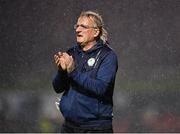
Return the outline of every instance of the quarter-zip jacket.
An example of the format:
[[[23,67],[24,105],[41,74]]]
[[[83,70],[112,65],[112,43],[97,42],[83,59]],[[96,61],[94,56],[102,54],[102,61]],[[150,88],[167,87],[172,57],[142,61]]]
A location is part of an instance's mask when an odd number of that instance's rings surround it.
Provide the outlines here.
[[[105,126],[112,125],[112,121],[113,113],[112,115],[113,98],[112,100],[115,81],[115,78],[118,67],[118,62],[117,57],[113,50],[106,44],[102,44],[104,43],[100,39],[94,47],[87,51],[82,51],[79,45],[74,46],[67,51],[68,54],[72,55],[75,62],[75,68],[69,75],[66,71],[58,70],[57,74],[53,80],[53,84],[54,90],[58,93],[63,93],[59,106],[61,111],[63,115],[66,120],[74,122],[82,127]]]

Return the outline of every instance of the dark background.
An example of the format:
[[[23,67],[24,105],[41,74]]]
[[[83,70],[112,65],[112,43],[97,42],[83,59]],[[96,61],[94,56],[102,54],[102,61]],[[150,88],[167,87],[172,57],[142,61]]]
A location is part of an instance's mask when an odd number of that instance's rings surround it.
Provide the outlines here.
[[[109,41],[119,58],[119,69],[117,75],[115,90],[114,101],[115,105],[114,110],[114,130],[117,132],[180,132],[180,96],[179,92],[180,88],[180,0],[85,0],[6,0],[0,0],[0,95],[0,132],[58,132],[63,119],[53,104],[57,96],[53,90],[51,82],[56,72],[56,68],[53,62],[53,55],[59,51],[64,51],[75,43],[75,39],[73,27],[77,20],[77,18],[81,11],[86,10],[98,11],[102,16],[104,20],[106,28],[109,34]]]

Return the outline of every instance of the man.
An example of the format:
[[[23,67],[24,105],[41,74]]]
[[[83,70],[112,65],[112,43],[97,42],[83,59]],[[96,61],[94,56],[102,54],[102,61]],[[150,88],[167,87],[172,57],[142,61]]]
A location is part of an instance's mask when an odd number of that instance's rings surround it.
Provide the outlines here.
[[[118,64],[117,57],[113,50],[108,46],[107,39],[107,33],[103,26],[103,21],[101,17],[98,13],[90,11],[86,11],[81,13],[78,19],[77,23],[74,27],[76,32],[77,44],[66,52],[59,52],[54,56],[55,62],[58,68],[57,74],[53,81],[53,85],[54,89],[57,93],[63,93],[60,103],[59,107],[61,112],[65,119],[61,132],[69,133],[94,132],[113,132],[112,123],[112,117],[113,99],[112,99],[115,81],[116,71],[117,73]]]

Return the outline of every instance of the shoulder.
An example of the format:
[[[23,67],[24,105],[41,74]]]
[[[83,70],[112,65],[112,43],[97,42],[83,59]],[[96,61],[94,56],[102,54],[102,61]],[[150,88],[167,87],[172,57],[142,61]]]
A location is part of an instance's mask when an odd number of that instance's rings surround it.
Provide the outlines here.
[[[105,53],[101,55],[105,55],[103,57],[103,62],[106,64],[110,64],[114,66],[118,66],[118,57],[114,50],[113,51],[113,47],[112,49],[107,43],[106,45],[103,49],[102,53]]]
[[[110,57],[108,56],[113,57],[117,59],[117,56],[115,52],[112,47],[109,46],[109,44],[105,44],[105,45],[102,50],[102,54],[103,52],[106,56],[107,58],[107,56]]]

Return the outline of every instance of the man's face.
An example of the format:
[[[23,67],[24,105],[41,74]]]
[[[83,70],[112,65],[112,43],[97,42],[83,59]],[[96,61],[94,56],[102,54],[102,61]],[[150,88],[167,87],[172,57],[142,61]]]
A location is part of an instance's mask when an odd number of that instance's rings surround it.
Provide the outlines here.
[[[93,27],[95,26],[94,23],[93,19],[92,18],[84,17],[80,17],[77,22],[75,29],[76,30],[76,34],[77,42],[81,44],[80,45],[84,46],[91,42],[94,42],[96,37],[97,37],[97,28]]]

